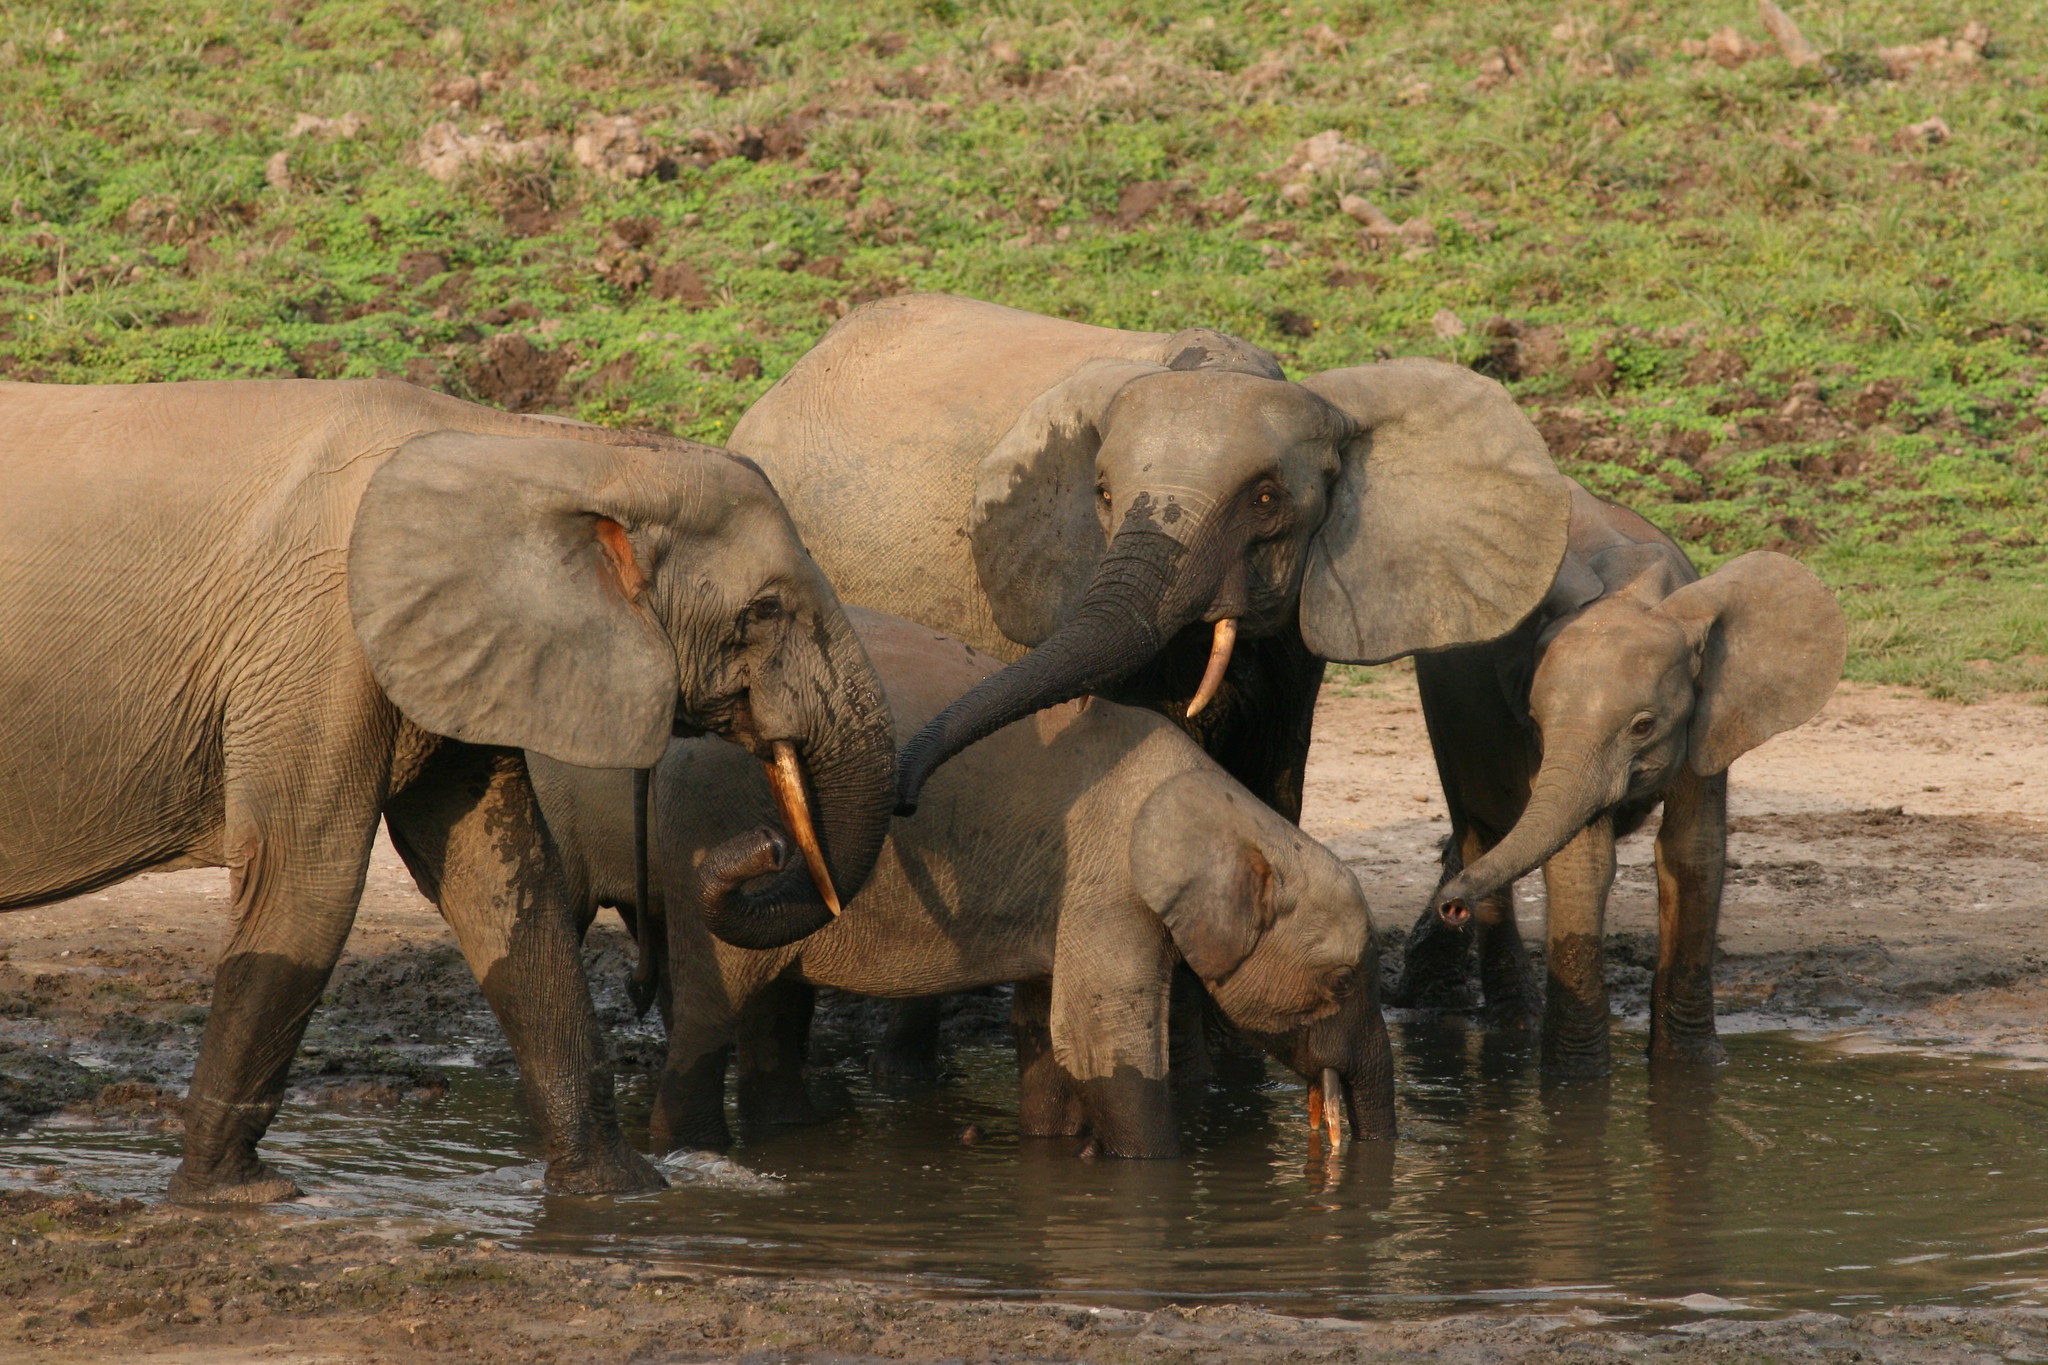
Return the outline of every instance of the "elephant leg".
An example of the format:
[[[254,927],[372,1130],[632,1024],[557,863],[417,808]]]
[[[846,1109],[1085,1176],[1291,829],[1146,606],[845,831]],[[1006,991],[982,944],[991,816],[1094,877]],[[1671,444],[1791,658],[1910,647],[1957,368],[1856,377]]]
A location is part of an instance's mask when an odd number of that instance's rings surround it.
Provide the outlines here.
[[[1719,1062],[1727,1057],[1715,1034],[1714,964],[1726,858],[1726,774],[1700,778],[1687,767],[1667,793],[1656,845],[1659,905],[1659,955],[1652,988],[1650,1053],[1653,1059]]]
[[[929,996],[891,1001],[888,1023],[870,1058],[870,1072],[878,1079],[898,1084],[923,1085],[936,1083],[944,1075],[940,1060],[940,1030],[943,996]]]
[[[1448,926],[1436,911],[1434,893],[1408,934],[1403,954],[1402,971],[1392,1000],[1405,1007],[1461,1013],[1473,1007],[1468,982],[1470,960],[1477,931],[1472,926]],[[1443,845],[1442,876],[1437,885],[1438,890],[1484,850],[1477,832],[1461,820],[1454,801],[1452,832]]]
[[[1051,1034],[1054,1057],[1074,1079],[1099,1154],[1123,1157],[1179,1156],[1180,1146],[1168,1076],[1169,1051],[1168,1030],[1172,970],[1178,959],[1157,918],[1147,914],[1127,919],[1117,916],[1063,916],[1056,944],[1051,996]]]
[[[804,1126],[825,1122],[830,1116],[817,1107],[806,1084],[805,1071],[817,989],[800,980],[780,979],[769,982],[748,1001],[738,1015],[736,1028],[737,1108],[743,1125]]]
[[[1598,1076],[1609,1072],[1609,1009],[1604,978],[1603,945],[1605,904],[1615,872],[1614,838],[1610,819],[1604,815],[1591,822],[1543,866],[1549,910],[1547,945],[1548,976],[1541,1054],[1544,1074],[1554,1076]]]
[[[515,1054],[529,1110],[539,1128],[551,1191],[589,1193],[660,1188],[665,1183],[645,1158],[628,1146],[618,1124],[611,1067],[582,968],[575,915],[567,900],[555,850],[547,836],[520,753],[451,743],[442,745],[418,778],[387,805],[393,843],[452,929]]]
[[[1051,1028],[1052,985],[1049,978],[1017,982],[1013,998],[1011,1021],[1019,1075],[1019,1128],[1021,1135],[1036,1137],[1075,1136],[1084,1131],[1085,1119],[1073,1079],[1054,1055]]]
[[[1176,966],[1171,983],[1169,1009],[1169,1070],[1176,1084],[1196,1086],[1208,1085],[1214,1078],[1215,1068],[1209,1042],[1209,997],[1199,978],[1184,963]]]
[[[1490,1027],[1509,1030],[1534,1030],[1540,1026],[1542,1008],[1529,955],[1516,919],[1514,905],[1514,883],[1510,882],[1478,901],[1472,909],[1478,944],[1479,967],[1486,1021]]]
[[[211,1008],[185,1106],[183,1161],[170,1181],[170,1198],[183,1203],[261,1203],[297,1197],[297,1187],[258,1158],[255,1149],[282,1101],[291,1060],[346,941],[365,879],[381,793],[361,775],[362,764],[309,764],[318,771],[349,770],[352,775],[327,784],[302,773],[254,778],[229,777],[223,845],[230,850],[232,896],[237,925],[216,971]]]
[[[1314,715],[1325,668],[1325,661],[1309,652],[1296,632],[1290,631],[1279,637],[1242,646],[1231,673],[1242,677],[1240,698],[1222,714],[1214,731],[1195,734],[1206,750],[1255,796],[1291,821],[1299,824]]]

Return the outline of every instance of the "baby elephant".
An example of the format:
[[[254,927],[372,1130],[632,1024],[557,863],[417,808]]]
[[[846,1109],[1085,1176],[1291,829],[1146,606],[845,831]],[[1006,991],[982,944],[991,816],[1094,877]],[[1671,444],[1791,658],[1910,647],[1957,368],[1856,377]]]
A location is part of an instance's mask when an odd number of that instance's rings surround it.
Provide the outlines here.
[[[1542,1018],[1542,1066],[1553,1074],[1600,1074],[1608,1068],[1608,1008],[1601,962],[1604,908],[1615,870],[1615,840],[1637,829],[1661,800],[1664,808],[1656,845],[1660,937],[1651,1011],[1651,1057],[1717,1060],[1712,971],[1725,862],[1726,769],[1738,755],[1813,716],[1829,698],[1845,659],[1845,619],[1824,584],[1797,562],[1773,552],[1747,553],[1702,579],[1674,542],[1637,515],[1575,487],[1567,553],[1548,598],[1522,627],[1492,643],[1417,657],[1417,682],[1452,821],[1444,882],[1411,939],[1402,988],[1407,1003],[1421,1003],[1462,979],[1470,925],[1476,924],[1482,983],[1489,1012],[1498,1023],[1533,1023],[1536,999],[1514,917],[1513,883],[1541,864],[1548,898],[1547,989]]]
[[[670,1050],[652,1121],[657,1145],[721,1147],[729,1142],[722,1105],[725,1061],[741,1011],[769,984],[790,979],[884,997],[913,997],[1018,981],[1021,1024],[1038,1008],[1050,1032],[1020,1027],[1025,1131],[1045,1135],[1088,1130],[1102,1155],[1165,1158],[1180,1149],[1167,1078],[1169,993],[1177,961],[1186,960],[1232,1024],[1310,1082],[1310,1111],[1335,1137],[1341,1112],[1358,1139],[1393,1136],[1393,1076],[1367,903],[1339,859],[1248,793],[1167,719],[1151,712],[1085,699],[1018,721],[937,771],[915,816],[897,821],[877,875],[838,920],[796,945],[762,952],[728,948],[705,932],[699,908],[793,856],[772,827],[774,807],[758,763],[718,740],[677,741],[653,777],[654,873],[667,920],[672,993]],[[1000,664],[957,641],[894,617],[848,609],[883,679],[899,733],[911,733]],[[752,854],[706,861],[705,850],[760,825]]]

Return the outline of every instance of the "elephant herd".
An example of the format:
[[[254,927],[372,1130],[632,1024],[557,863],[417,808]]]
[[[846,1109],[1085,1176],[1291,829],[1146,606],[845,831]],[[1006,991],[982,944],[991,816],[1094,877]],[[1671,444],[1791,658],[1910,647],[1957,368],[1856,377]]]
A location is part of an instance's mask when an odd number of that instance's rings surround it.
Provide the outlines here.
[[[619,906],[641,945],[636,992],[660,1005],[670,1036],[651,1127],[658,1149],[726,1145],[725,1076],[737,1041],[743,1101],[802,1109],[800,1057],[812,985],[907,999],[1013,981],[1022,1132],[1083,1135],[1104,1156],[1177,1153],[1170,1075],[1188,1019],[1218,1021],[1301,1076],[1329,1141],[1394,1137],[1393,1070],[1367,904],[1343,863],[1297,828],[1313,708],[1325,664],[1413,656],[1451,819],[1443,883],[1411,934],[1402,989],[1422,1002],[1461,982],[1474,939],[1490,1022],[1541,1029],[1546,1072],[1604,1071],[1609,1039],[1600,942],[1616,842],[1660,806],[1653,1058],[1716,1059],[1712,981],[1730,762],[1823,705],[1844,662],[1844,620],[1824,586],[1790,558],[1756,552],[1701,578],[1669,537],[1562,476],[1504,389],[1462,367],[1418,360],[1345,367],[1290,383],[1265,351],[1216,331],[1122,332],[935,294],[873,303],[844,319],[743,417],[728,450],[488,409],[392,382],[300,381],[0,388],[0,909],[58,901],[151,869],[227,867],[235,913],[189,1093],[176,1199],[264,1203],[296,1192],[257,1153],[304,1029],[348,936],[379,822],[449,925],[513,1049],[555,1191],[651,1189],[663,1178],[623,1137],[578,942],[600,906]],[[1514,919],[1514,881],[1541,866],[1549,894],[1547,987],[1537,988]]]

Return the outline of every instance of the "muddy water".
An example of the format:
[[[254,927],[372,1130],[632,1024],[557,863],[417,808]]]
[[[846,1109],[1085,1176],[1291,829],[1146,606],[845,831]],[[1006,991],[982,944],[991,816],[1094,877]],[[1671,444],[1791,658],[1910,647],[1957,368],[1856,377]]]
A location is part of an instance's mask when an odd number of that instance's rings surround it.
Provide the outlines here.
[[[1202,1101],[1188,1119],[1193,1155],[1168,1162],[1076,1161],[1073,1141],[1015,1137],[1012,1067],[998,1048],[975,1048],[956,1058],[959,1083],[911,1097],[861,1093],[858,1114],[816,1129],[775,1131],[743,1143],[733,1156],[776,1182],[700,1173],[669,1193],[622,1200],[545,1199],[508,1083],[460,1073],[445,1100],[346,1115],[289,1106],[270,1148],[312,1193],[311,1209],[337,1216],[398,1215],[445,1223],[448,1237],[504,1236],[535,1249],[640,1257],[741,1271],[847,1274],[979,1295],[1032,1294],[1134,1307],[1222,1298],[1307,1314],[1364,1315],[1500,1302],[1579,1304],[1632,1317],[1680,1310],[1677,1299],[1706,1311],[2048,1301],[2048,1073],[1756,1033],[1729,1039],[1732,1064],[1705,1082],[1652,1081],[1635,1038],[1620,1039],[1621,1070],[1606,1083],[1541,1086],[1530,1052],[1460,1033],[1400,1035],[1404,1141],[1326,1156],[1306,1135],[1300,1086],[1283,1082]],[[40,1163],[103,1193],[155,1193],[170,1169],[171,1143],[142,1135],[44,1128],[0,1144],[0,1174],[15,1184]],[[958,1140],[969,1123],[985,1134],[974,1146]]]

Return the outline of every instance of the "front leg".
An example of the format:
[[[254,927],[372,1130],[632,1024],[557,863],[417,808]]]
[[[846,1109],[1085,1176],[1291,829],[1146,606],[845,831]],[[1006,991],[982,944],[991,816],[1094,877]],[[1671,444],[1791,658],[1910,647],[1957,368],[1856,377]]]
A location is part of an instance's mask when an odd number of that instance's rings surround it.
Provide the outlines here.
[[[1125,1157],[1172,1157],[1181,1153],[1168,1077],[1170,984],[1177,957],[1158,919],[1148,913],[1063,913],[1056,943],[1050,1007],[1051,1042],[1054,1059],[1074,1080],[1083,1111],[1101,1155]]]
[[[521,1070],[521,1087],[542,1139],[549,1188],[555,1192],[594,1193],[662,1188],[666,1183],[647,1160],[627,1145],[618,1123],[610,1064],[580,960],[579,938],[552,842],[547,838],[523,759],[517,751],[448,743],[443,745],[419,777],[386,807],[393,840],[424,892],[439,905],[501,1026]]]
[[[1604,978],[1603,946],[1605,905],[1616,869],[1612,820],[1604,814],[1587,825],[1543,867],[1548,903],[1547,967],[1548,975],[1541,1054],[1544,1074],[1554,1076],[1600,1076],[1610,1071],[1609,1009]]]
[[[1656,846],[1659,904],[1659,953],[1652,989],[1650,1054],[1653,1059],[1717,1063],[1726,1060],[1726,1053],[1716,1036],[1713,974],[1726,859],[1726,773],[1701,778],[1686,767],[1666,794]]]

